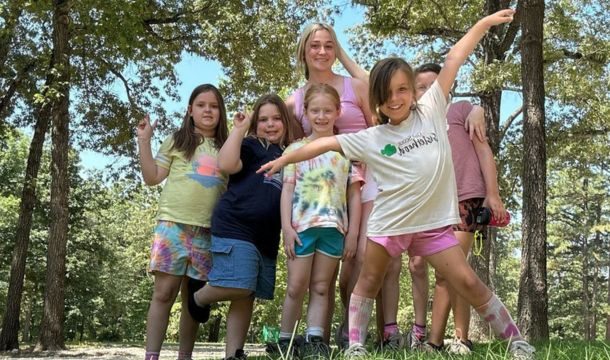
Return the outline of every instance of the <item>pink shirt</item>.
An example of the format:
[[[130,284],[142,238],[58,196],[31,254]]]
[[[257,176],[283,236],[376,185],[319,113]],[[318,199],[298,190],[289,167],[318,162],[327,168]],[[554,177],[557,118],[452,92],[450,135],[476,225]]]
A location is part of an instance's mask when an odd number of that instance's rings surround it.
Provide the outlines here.
[[[464,125],[466,119],[474,107],[469,101],[460,101],[450,105],[447,114],[448,136],[451,148],[458,193],[458,200],[461,201],[474,198],[486,198],[486,191],[484,179],[476,151],[467,131],[465,130]]]
[[[335,122],[335,126],[339,134],[356,132],[368,128],[364,113],[360,106],[352,86],[351,78],[344,76],[343,91],[340,96],[341,106],[341,113]],[[296,118],[301,124],[306,135],[309,136],[312,131],[310,123],[304,113],[304,88],[299,88],[294,92],[295,102],[295,112]]]

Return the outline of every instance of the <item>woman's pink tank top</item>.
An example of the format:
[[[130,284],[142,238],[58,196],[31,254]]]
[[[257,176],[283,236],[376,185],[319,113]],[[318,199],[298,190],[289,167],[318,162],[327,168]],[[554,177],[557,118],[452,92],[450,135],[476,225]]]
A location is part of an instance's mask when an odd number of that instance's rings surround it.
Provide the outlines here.
[[[356,132],[367,128],[367,124],[364,113],[359,105],[351,83],[351,78],[347,77],[343,77],[343,91],[340,97],[341,105],[341,113],[335,124],[339,134]],[[310,123],[305,114],[304,107],[304,87],[295,90],[295,114],[297,119],[301,124],[306,135],[310,135],[312,131]]]

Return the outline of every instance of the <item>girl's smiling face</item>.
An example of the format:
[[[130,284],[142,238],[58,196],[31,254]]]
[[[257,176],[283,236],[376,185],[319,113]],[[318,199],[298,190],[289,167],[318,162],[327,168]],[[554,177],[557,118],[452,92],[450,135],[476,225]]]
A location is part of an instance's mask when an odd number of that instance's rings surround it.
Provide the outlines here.
[[[258,119],[256,130],[256,136],[265,139],[271,143],[275,144],[279,144],[284,133],[284,124],[279,110],[277,106],[270,103],[266,103],[259,108]]]
[[[340,114],[340,109],[338,108],[333,100],[324,94],[315,94],[309,101],[307,105],[306,114],[312,128],[313,134],[327,136],[333,134],[333,127],[337,118]]]
[[[414,103],[414,93],[413,84],[411,84],[405,72],[399,69],[395,71],[390,80],[388,91],[389,96],[385,102],[379,106],[379,110],[388,117],[391,119],[390,123],[396,125],[407,119],[410,114],[412,106]]]

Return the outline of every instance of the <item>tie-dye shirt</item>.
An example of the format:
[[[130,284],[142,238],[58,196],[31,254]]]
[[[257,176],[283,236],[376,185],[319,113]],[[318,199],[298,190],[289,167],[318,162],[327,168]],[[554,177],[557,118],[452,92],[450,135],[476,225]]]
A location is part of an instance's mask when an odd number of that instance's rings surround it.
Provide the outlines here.
[[[206,139],[196,150],[191,160],[187,162],[182,153],[172,148],[173,142],[173,136],[169,136],[162,144],[155,158],[156,164],[163,168],[170,170],[160,198],[157,219],[209,228],[211,224],[211,218],[212,212],[220,196],[226,189],[227,178],[219,169],[217,163],[218,150],[215,146],[213,139]]]
[[[351,163],[344,156],[337,152],[327,152],[312,159],[295,164],[289,164],[283,168],[283,182],[295,184],[292,206],[292,225],[298,233],[313,227],[330,227],[337,228],[343,234],[347,233],[348,224],[347,201],[347,186],[358,179],[351,177]],[[294,151],[312,141],[306,138],[292,144],[285,150],[284,154]]]

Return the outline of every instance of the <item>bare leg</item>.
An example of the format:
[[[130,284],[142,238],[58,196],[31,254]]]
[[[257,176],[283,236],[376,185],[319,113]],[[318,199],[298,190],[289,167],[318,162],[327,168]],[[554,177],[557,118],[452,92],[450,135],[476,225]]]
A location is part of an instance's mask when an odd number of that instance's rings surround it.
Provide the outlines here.
[[[283,305],[281,323],[281,331],[285,333],[292,333],[296,322],[302,317],[302,310],[303,300],[309,286],[310,281],[310,277],[314,256],[298,257],[292,260],[287,260],[288,274],[286,295]]]
[[[428,280],[428,267],[426,262],[423,257],[417,256],[412,256],[409,260],[409,268],[412,280],[412,289],[415,323],[424,326],[426,325],[429,283]]]
[[[454,316],[455,330],[455,336],[460,339],[467,340],[469,335],[470,313],[470,304],[460,296],[456,294],[454,289],[450,286],[449,292],[451,299]],[[454,232],[466,257],[471,250],[474,239],[474,234],[467,232]]]
[[[309,291],[308,320],[307,322],[309,327],[323,327],[326,322],[328,312],[329,314],[328,291],[330,286],[330,282],[334,279],[339,259],[330,257],[321,253],[315,253],[313,260],[313,265],[311,268],[311,281],[309,285]]]
[[[231,288],[219,287],[213,286],[208,283],[202,288],[194,294],[195,302],[200,306],[210,304],[221,301],[231,301],[238,300],[251,295],[252,291],[247,289]]]
[[[181,294],[181,309],[179,333],[179,351],[182,353],[192,353],[197,335],[197,332],[199,327],[199,323],[193,320],[188,310],[188,293],[187,284],[188,278],[184,276],[182,283],[180,292]]]
[[[251,320],[254,300],[254,296],[250,295],[231,302],[227,318],[226,350],[226,357],[234,356],[236,349],[243,349],[247,335]]]
[[[171,308],[175,300],[179,290],[182,277],[159,272],[155,272],[154,289],[153,294],[148,313],[147,320],[147,324],[146,351],[159,352],[165,337],[167,327]]]

